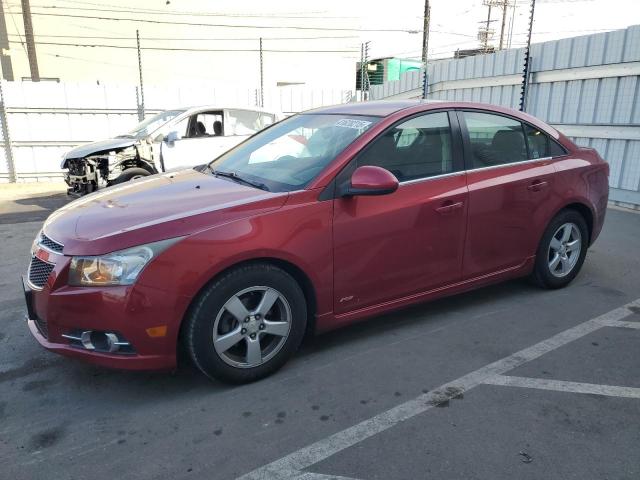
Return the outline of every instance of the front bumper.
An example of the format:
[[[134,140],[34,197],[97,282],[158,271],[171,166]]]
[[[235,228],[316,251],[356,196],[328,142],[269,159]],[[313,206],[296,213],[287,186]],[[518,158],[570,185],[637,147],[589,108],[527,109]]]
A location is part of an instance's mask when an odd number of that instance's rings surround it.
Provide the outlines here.
[[[175,356],[163,354],[159,355],[121,355],[98,352],[93,352],[75,347],[68,344],[52,342],[45,338],[37,326],[37,322],[33,319],[27,319],[28,326],[33,336],[42,346],[48,350],[61,355],[69,357],[77,358],[89,363],[109,368],[128,370],[173,370],[176,366],[176,360]]]
[[[45,348],[55,353],[80,359],[93,364],[111,368],[133,370],[171,370],[176,368],[176,352],[179,329],[182,317],[190,299],[169,292],[138,285],[131,286],[96,288],[62,286],[55,288],[56,278],[40,290],[32,290],[23,279],[27,309],[27,324],[34,338]],[[110,353],[86,349],[64,336],[79,330],[118,332],[131,343],[134,353]],[[166,325],[166,334],[162,336],[151,336],[146,329]]]

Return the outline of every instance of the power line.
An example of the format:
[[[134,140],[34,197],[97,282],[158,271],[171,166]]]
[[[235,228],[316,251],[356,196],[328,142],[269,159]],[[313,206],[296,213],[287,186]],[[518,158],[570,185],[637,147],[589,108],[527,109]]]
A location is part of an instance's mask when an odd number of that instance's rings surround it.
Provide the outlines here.
[[[473,35],[456,32],[445,31],[429,29],[431,33],[437,33],[450,35],[459,36],[475,39],[477,39],[477,35]],[[423,33],[421,32],[416,32],[419,33]]]
[[[131,18],[126,18],[122,17],[118,18],[105,16],[79,15],[60,13],[52,13],[32,12],[32,15],[73,18],[89,19],[113,21],[125,21],[159,24],[197,26],[231,28],[271,29],[315,30],[326,31],[351,31],[374,32],[390,32],[413,33],[422,33],[422,30],[398,29],[374,29],[329,27],[293,26],[257,25],[233,24],[218,24],[195,22],[182,22],[159,20]]]
[[[140,37],[141,40],[156,41],[256,41],[258,37],[249,37],[239,38],[229,37],[225,38],[187,37]],[[136,36],[96,36],[48,34],[35,34],[35,37],[50,38],[92,39],[105,40],[133,40]],[[328,39],[354,39],[360,37],[355,35],[339,36],[330,35],[332,36],[290,37],[261,37],[265,40],[273,41],[276,40],[305,40]],[[19,33],[17,34],[7,34],[10,36],[23,38]]]
[[[188,22],[172,22],[157,20],[134,18],[122,18],[106,17],[86,15],[77,15],[62,13],[54,13],[32,12],[32,15],[51,16],[59,16],[77,18],[86,18],[90,19],[136,21],[151,23],[222,27],[237,28],[258,28],[320,30],[333,31],[355,31],[378,32],[396,32],[416,34],[424,32],[422,30],[410,29],[372,29],[350,28],[313,27],[291,26],[240,25],[198,23]],[[182,14],[190,16],[218,16],[236,18],[248,17],[259,18],[290,18],[294,19],[299,18],[325,19],[338,18],[363,18],[346,16],[334,17],[303,16],[280,17],[276,15],[271,16],[263,14],[216,14],[204,12],[196,12],[190,13],[173,11],[177,14]],[[170,13],[151,9],[147,11],[92,9],[96,11],[117,12],[136,14],[150,13],[165,14]],[[475,38],[475,36],[458,32],[431,30],[432,32],[437,33]],[[72,9],[72,7],[46,6],[38,6],[39,8],[60,9]],[[80,10],[90,10],[81,7]],[[338,37],[325,37],[328,38],[340,38]],[[269,39],[267,36],[262,38]]]
[[[457,42],[443,45],[439,45],[438,47],[433,49],[429,49],[429,55],[436,55],[446,53],[452,53],[455,51],[447,48],[452,47],[464,45],[467,45],[475,42],[471,41],[464,41],[462,42]],[[379,57],[396,57],[406,55],[413,58],[419,58],[421,50],[419,49],[414,49],[412,50],[408,50],[401,52],[397,52],[384,55],[379,55]]]
[[[352,16],[343,15],[337,16],[329,16],[325,15],[326,11],[289,12],[285,13],[253,13],[209,12],[197,11],[163,10],[148,8],[140,8],[109,4],[66,0],[57,0],[63,2],[82,5],[88,5],[108,8],[97,8],[55,5],[33,5],[31,6],[46,9],[58,9],[113,12],[137,14],[178,15],[185,16],[204,16],[219,17],[240,18],[244,17],[253,18],[276,18],[299,19],[315,19],[319,18],[326,19],[361,19],[364,15]],[[407,15],[407,18],[414,18],[414,15]]]
[[[251,17],[289,18],[306,18],[301,15],[320,14],[324,14],[324,11],[289,12],[285,14],[253,13],[229,13],[231,12],[221,13],[188,11],[168,10],[161,10],[149,8],[143,8],[129,7],[118,5],[100,3],[66,0],[56,0],[77,5],[87,5],[103,7],[110,7],[116,9],[124,9],[128,13],[152,13],[180,15],[205,16]],[[42,8],[64,8],[69,9],[73,8],[80,9],[88,9],[81,7],[72,7],[53,5],[38,5]],[[360,18],[358,17],[350,17],[343,16],[339,17],[322,17],[325,18]],[[316,17],[307,17],[310,18],[318,18]]]
[[[173,51],[217,52],[259,52],[259,49],[202,49],[182,47],[141,47],[142,50]],[[37,42],[38,45],[46,45],[63,46],[89,48],[105,48],[128,49],[136,49],[137,47],[133,45],[119,45],[97,44],[64,43],[58,42]],[[263,49],[263,52],[282,53],[355,53],[357,50],[311,50],[305,49],[295,50],[273,49]],[[9,40],[9,43],[21,43],[21,42]]]
[[[361,18],[352,16],[326,16],[319,12],[315,15],[301,14],[281,15],[283,14],[255,14],[249,13],[245,14],[235,13],[190,12],[180,11],[165,11],[150,9],[134,9],[112,8],[73,7],[53,5],[32,5],[33,8],[64,10],[76,10],[114,13],[145,14],[181,16],[203,16],[216,17],[239,18],[247,17],[248,18],[270,18],[293,19],[316,19],[320,18],[329,19],[352,18]]]

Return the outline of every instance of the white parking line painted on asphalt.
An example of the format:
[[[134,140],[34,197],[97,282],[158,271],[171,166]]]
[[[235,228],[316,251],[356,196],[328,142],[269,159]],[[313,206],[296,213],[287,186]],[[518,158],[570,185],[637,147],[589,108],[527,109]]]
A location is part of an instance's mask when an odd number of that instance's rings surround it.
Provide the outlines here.
[[[640,322],[628,321],[616,321],[614,322],[612,321],[603,326],[612,327],[625,328],[636,329],[640,329]]]
[[[548,379],[513,376],[497,375],[484,380],[486,384],[504,386],[538,389],[565,392],[602,395],[607,396],[630,398],[640,399],[640,388],[574,382]]]
[[[329,475],[322,474],[310,472],[303,472],[295,476],[294,476],[292,480],[359,480],[354,478],[341,476]]]
[[[237,480],[298,479],[305,469],[341,451],[359,443],[402,422],[418,415],[449,399],[484,383],[488,379],[504,373],[541,356],[612,323],[619,321],[633,313],[628,307],[640,305],[640,298],[632,302],[555,335],[547,339],[441,386],[436,389],[390,409],[362,422],[316,442],[273,462],[241,476]]]

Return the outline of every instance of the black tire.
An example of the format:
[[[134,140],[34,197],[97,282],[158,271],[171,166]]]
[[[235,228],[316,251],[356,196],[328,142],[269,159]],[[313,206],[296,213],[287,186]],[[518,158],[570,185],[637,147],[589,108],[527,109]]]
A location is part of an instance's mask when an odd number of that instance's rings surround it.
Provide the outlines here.
[[[577,276],[584,262],[589,244],[589,232],[587,224],[584,218],[578,211],[571,209],[567,209],[558,213],[551,221],[547,227],[543,235],[538,248],[533,272],[532,271],[531,280],[540,287],[550,289],[556,289],[565,287]],[[550,247],[554,235],[564,224],[572,224],[576,226],[580,233],[581,249],[575,263],[567,273],[560,277],[553,274],[550,265],[551,256]]]
[[[125,170],[114,180],[110,182],[110,185],[116,185],[124,183],[129,181],[135,178],[143,177],[151,175],[149,171],[145,169],[135,167],[137,168],[129,168]]]
[[[282,269],[267,263],[256,263],[235,268],[225,273],[207,286],[196,299],[185,319],[182,332],[182,339],[185,349],[196,366],[208,377],[230,383],[246,383],[255,381],[271,374],[283,366],[299,347],[305,334],[307,321],[307,309],[304,293],[294,278]],[[216,319],[226,303],[239,292],[256,286],[266,287],[277,290],[287,301],[291,315],[288,335],[273,357],[254,367],[241,367],[229,365],[214,348],[213,338]],[[248,349],[248,344],[242,342],[237,345],[245,345]]]

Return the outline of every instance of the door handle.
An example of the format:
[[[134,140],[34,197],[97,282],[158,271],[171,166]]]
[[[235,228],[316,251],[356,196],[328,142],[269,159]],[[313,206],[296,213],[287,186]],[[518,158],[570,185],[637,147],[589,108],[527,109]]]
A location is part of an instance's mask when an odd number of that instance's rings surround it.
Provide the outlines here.
[[[441,206],[436,208],[435,211],[441,214],[447,214],[459,209],[463,207],[463,202],[454,202],[450,200],[446,200]]]
[[[527,187],[528,190],[536,192],[540,191],[548,186],[548,182],[547,181],[535,180],[529,185]]]

